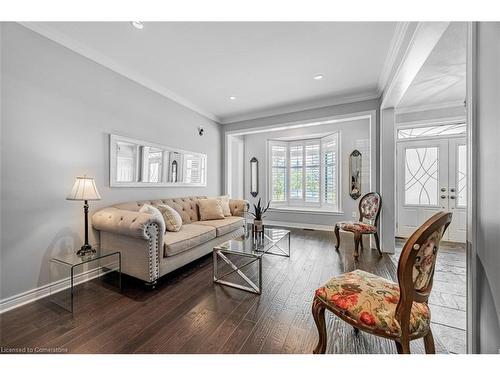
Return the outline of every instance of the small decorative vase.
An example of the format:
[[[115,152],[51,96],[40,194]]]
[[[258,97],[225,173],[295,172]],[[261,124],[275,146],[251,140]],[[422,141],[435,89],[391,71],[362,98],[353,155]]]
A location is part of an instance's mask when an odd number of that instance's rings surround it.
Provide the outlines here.
[[[254,220],[253,225],[254,223],[253,228],[254,232],[262,232],[263,230],[263,221],[261,220]]]

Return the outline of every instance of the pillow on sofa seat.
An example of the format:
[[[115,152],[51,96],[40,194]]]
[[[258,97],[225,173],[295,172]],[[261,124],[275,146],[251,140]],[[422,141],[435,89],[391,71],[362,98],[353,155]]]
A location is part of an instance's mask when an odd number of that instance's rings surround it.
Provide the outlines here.
[[[202,225],[211,227],[216,229],[217,238],[224,235],[235,230],[244,225],[244,218],[236,216],[231,216],[223,219],[196,222],[197,225]]]
[[[150,214],[152,215],[161,218],[164,222],[164,219],[162,213],[155,207],[151,205],[147,204],[143,204],[141,208],[140,206],[139,212],[144,213]]]
[[[165,222],[166,230],[172,232],[177,232],[181,229],[182,225],[182,218],[176,210],[169,206],[160,204],[161,205],[157,205],[158,210],[160,211],[163,217]]]
[[[214,227],[192,224],[187,224],[182,226],[181,230],[177,232],[170,232],[165,235],[164,242],[164,256],[166,257],[176,255],[208,241],[216,237],[216,231]]]
[[[223,213],[225,217],[232,216],[229,204],[229,195],[223,195],[225,196],[221,196],[214,198],[221,202],[221,206]]]
[[[201,221],[209,220],[224,219],[224,215],[221,204],[220,200],[214,198],[210,199],[199,199],[198,204],[200,216]]]
[[[167,205],[174,209],[181,217],[182,221],[182,224],[189,224],[192,222],[190,216],[180,204],[173,202],[168,202]]]

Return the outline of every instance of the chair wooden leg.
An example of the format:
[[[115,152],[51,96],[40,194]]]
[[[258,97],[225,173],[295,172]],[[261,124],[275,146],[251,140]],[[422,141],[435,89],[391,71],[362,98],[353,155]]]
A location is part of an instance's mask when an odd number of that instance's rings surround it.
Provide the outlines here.
[[[359,244],[361,239],[361,235],[359,233],[355,233],[354,236],[355,249],[354,253],[354,257],[356,260],[359,256]]]
[[[400,354],[410,354],[410,346],[409,341],[403,340],[401,342],[397,341],[395,341],[396,347],[399,355]]]
[[[361,233],[360,235],[360,250],[363,251],[364,251],[363,237]]]
[[[317,346],[313,351],[314,354],[323,354],[326,352],[327,338],[326,330],[325,313],[325,308],[323,303],[319,299],[315,297],[313,301],[312,307],[312,311],[313,317],[317,327],[319,337]]]
[[[339,230],[340,230],[338,225],[335,225],[334,231],[336,238],[336,242],[337,240],[335,247],[336,250],[338,251],[340,244],[340,239]]]
[[[375,239],[376,247],[380,255],[381,257],[382,255],[382,253],[380,249],[379,236],[377,232],[375,232],[374,235]]]
[[[429,328],[429,331],[427,335],[422,339],[424,339],[424,343],[425,349],[426,354],[435,354],[435,348],[434,341],[433,337],[432,332]]]

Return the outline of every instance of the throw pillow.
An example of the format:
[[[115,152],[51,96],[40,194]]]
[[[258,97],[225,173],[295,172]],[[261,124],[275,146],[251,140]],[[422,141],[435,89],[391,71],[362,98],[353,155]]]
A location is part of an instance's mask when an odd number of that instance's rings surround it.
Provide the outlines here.
[[[183,208],[180,204],[173,202],[169,202],[168,205],[169,206],[175,210],[181,216],[183,225],[184,224],[189,224],[191,223],[191,219],[189,215]]]
[[[222,196],[215,198],[218,199],[221,203],[221,205],[223,213],[225,217],[230,216],[232,216],[230,209],[229,202],[229,196],[227,195],[223,196]]]
[[[167,231],[176,232],[180,231],[182,224],[182,219],[178,212],[170,206],[166,205],[158,205],[157,207],[163,216],[165,223]]]
[[[199,199],[198,204],[200,216],[200,220],[203,221],[207,220],[224,219],[224,215],[221,204],[220,200],[212,198],[210,199]]]
[[[140,207],[139,212],[144,213],[150,214],[158,217],[162,219],[160,220],[164,220],[163,217],[162,213],[155,207],[151,205],[147,204],[144,204]]]

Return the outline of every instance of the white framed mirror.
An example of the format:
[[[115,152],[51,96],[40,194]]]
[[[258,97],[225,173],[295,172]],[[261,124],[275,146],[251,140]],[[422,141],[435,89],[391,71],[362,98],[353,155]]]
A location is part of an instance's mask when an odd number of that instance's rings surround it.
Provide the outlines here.
[[[256,197],[258,194],[258,161],[254,156],[250,161],[250,192],[253,197]]]
[[[206,186],[207,168],[207,154],[178,149],[172,147],[112,134],[110,134],[110,187],[158,187],[181,186]]]

